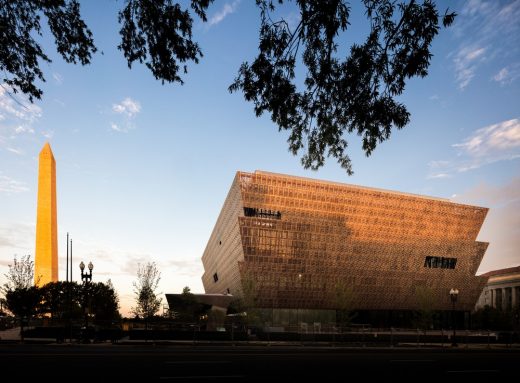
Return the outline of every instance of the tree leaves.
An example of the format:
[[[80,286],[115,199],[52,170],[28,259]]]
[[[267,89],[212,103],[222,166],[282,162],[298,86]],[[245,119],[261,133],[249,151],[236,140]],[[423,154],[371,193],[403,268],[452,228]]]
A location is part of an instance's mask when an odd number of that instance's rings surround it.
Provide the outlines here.
[[[9,291],[22,288],[23,289],[28,289],[33,286],[34,280],[34,262],[30,260],[30,255],[20,257],[22,258],[18,261],[15,255],[12,265],[8,265],[9,270],[7,274],[4,275],[7,281],[0,289],[5,294]]]
[[[154,316],[160,308],[162,302],[162,298],[158,298],[156,291],[161,277],[156,265],[154,262],[149,262],[143,265],[139,264],[138,266],[137,279],[133,284],[136,297],[136,306],[131,309],[134,315],[147,319]]]
[[[192,40],[192,30],[193,20],[188,9],[183,10],[179,3],[174,3],[170,0],[127,0],[127,4],[119,14],[119,21],[122,25],[120,32],[123,41],[117,48],[122,50],[130,68],[135,60],[145,64],[151,71],[155,78],[162,81],[184,83],[179,73],[181,63],[183,72],[187,74],[187,67],[186,62],[191,61],[198,63],[203,54],[197,43]],[[212,0],[192,0],[191,7],[197,15],[206,21],[205,11]]]
[[[433,2],[426,0],[420,5],[414,1],[398,3],[390,0],[363,0],[370,25],[370,32],[363,44],[352,44],[349,55],[342,59],[337,53],[340,33],[347,30],[350,9],[347,2],[338,0],[322,1],[318,0],[296,1],[300,10],[300,22],[293,31],[283,19],[274,22],[270,14],[278,7],[271,1],[258,0],[261,19],[258,55],[252,63],[244,62],[239,69],[238,75],[229,88],[229,92],[242,91],[246,100],[253,102],[256,116],[268,113],[281,130],[289,131],[289,150],[295,155],[303,151],[301,162],[304,167],[315,170],[324,165],[326,157],[333,156],[349,175],[353,174],[351,161],[347,153],[348,144],[345,135],[354,132],[362,137],[362,148],[368,157],[379,143],[389,139],[393,128],[401,129],[410,121],[410,115],[405,106],[394,99],[403,93],[408,78],[426,76],[431,57],[430,46],[439,29],[439,15]],[[299,59],[307,69],[302,90],[298,89],[295,68]],[[442,25],[447,26],[453,22],[456,14],[445,12]]]
[[[12,93],[22,92],[28,96],[30,101],[41,98],[43,91],[35,84],[37,80],[46,81],[40,67],[40,61],[50,63],[51,59],[45,54],[35,37],[42,34],[40,21],[42,13],[46,16],[51,31],[55,38],[58,51],[67,62],[86,64],[90,63],[91,55],[97,51],[92,39],[92,33],[80,17],[79,3],[75,0],[18,1],[0,0],[0,69],[3,73],[2,82],[7,85]]]
[[[389,139],[394,128],[401,129],[410,121],[410,112],[397,98],[404,92],[408,78],[427,76],[431,58],[431,43],[439,32],[441,19],[443,28],[452,25],[456,14],[447,10],[441,18],[433,1],[362,0],[371,30],[363,43],[350,45],[350,52],[342,58],[337,48],[344,45],[343,37],[349,26],[350,8],[347,0],[295,0],[300,14],[299,24],[292,26],[284,19],[274,20],[272,15],[284,4],[284,0],[256,0],[260,11],[259,50],[257,57],[250,63],[246,61],[240,66],[237,77],[229,87],[230,92],[242,91],[245,99],[253,103],[256,116],[268,113],[280,130],[289,131],[288,148],[295,155],[302,153],[301,162],[304,167],[316,170],[324,165],[326,157],[334,157],[349,174],[353,174],[346,136],[352,132],[360,136],[363,150],[368,157],[379,144]],[[28,95],[31,102],[42,97],[42,90],[34,83],[45,80],[38,63],[51,61],[34,39],[35,35],[41,35],[40,16],[45,15],[55,39],[58,51],[67,62],[88,64],[96,51],[91,32],[81,18],[78,0],[17,1],[0,0],[0,69],[5,73],[3,81],[15,93],[19,91]],[[189,62],[198,63],[204,54],[192,37],[193,20],[191,12],[207,22],[206,11],[213,0],[191,0],[190,9],[173,0],[128,0],[119,14],[121,42],[118,47],[123,53],[130,69],[135,61],[145,64],[160,82],[183,83],[182,73],[186,74]],[[296,65],[303,65],[306,71],[303,81],[296,77]]]
[[[30,102],[41,98],[43,92],[38,85],[38,81],[46,82],[39,62],[51,63],[51,60],[36,40],[37,36],[42,36],[41,17],[44,16],[54,37],[57,50],[66,62],[85,65],[90,64],[92,56],[97,50],[91,32],[81,17],[78,0],[15,1],[0,0],[0,69],[4,74],[2,82],[9,87],[10,94],[20,92],[29,96]],[[192,40],[192,28],[193,20],[188,9],[182,9],[180,4],[171,0],[127,0],[125,6],[119,13],[119,21],[122,25],[120,32],[123,41],[118,47],[123,53],[130,68],[135,60],[143,63],[150,69],[156,79],[166,82],[183,82],[179,72],[187,73],[187,62],[192,61],[198,63],[202,53],[197,43]],[[191,8],[202,20],[206,22],[206,10],[213,0],[191,0]]]

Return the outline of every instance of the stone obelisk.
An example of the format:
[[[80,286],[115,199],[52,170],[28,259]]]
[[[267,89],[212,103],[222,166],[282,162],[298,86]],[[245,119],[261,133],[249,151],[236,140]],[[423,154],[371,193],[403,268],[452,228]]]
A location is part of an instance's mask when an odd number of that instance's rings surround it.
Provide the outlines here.
[[[37,207],[36,240],[35,263],[34,277],[35,279],[35,285],[42,286],[50,282],[56,282],[58,278],[57,234],[57,216],[56,193],[56,163],[49,143],[47,142],[42,149],[39,156],[38,194]]]

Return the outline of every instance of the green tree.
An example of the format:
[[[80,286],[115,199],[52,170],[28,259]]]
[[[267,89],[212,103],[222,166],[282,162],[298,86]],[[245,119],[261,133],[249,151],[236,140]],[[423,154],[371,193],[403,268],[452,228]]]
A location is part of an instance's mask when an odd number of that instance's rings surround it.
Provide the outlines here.
[[[337,321],[340,326],[345,327],[349,326],[356,315],[353,311],[354,305],[354,295],[352,287],[346,284],[344,281],[340,280],[335,284],[334,289],[334,300],[336,308],[337,317]]]
[[[62,319],[68,316],[69,311],[71,311],[71,301],[69,301],[69,289],[75,289],[70,294],[75,297],[78,293],[77,291],[79,287],[77,283],[58,281],[48,283],[41,288],[42,299],[41,308],[42,313],[49,314],[52,319]]]
[[[30,260],[30,255],[23,256],[19,262],[15,256],[12,264],[8,266],[9,270],[5,277],[7,281],[1,288],[1,290],[5,296],[5,307],[15,316],[19,318],[20,323],[22,340],[23,340],[23,329],[25,324],[38,312],[42,296],[39,288],[33,285],[34,281],[34,262]]]
[[[520,308],[515,308],[511,311],[505,311],[487,305],[480,308],[473,312],[471,316],[471,326],[473,329],[484,330],[517,330],[520,323]]]
[[[434,308],[436,304],[436,297],[434,291],[430,288],[426,286],[417,286],[415,290],[415,294],[417,303],[417,326],[425,330],[431,329],[433,327],[434,319]]]
[[[191,289],[187,286],[185,286],[182,291],[181,298],[181,306],[176,308],[177,312],[177,319],[182,322],[192,322],[195,318],[195,314],[197,302],[193,293],[191,293]]]
[[[180,297],[180,301],[178,306],[174,308],[176,312],[176,319],[181,322],[197,322],[208,312],[212,305],[208,305],[198,302],[195,296],[191,291],[191,289],[187,286],[185,286]]]
[[[6,307],[15,316],[19,318],[21,330],[20,334],[23,340],[24,327],[37,312],[42,298],[40,289],[36,286],[32,286],[30,287],[21,287],[9,290],[5,293]]]
[[[246,100],[252,102],[257,116],[267,112],[280,129],[289,131],[289,149],[295,156],[303,150],[302,165],[306,168],[316,169],[324,165],[325,156],[333,156],[348,173],[352,174],[351,161],[347,153],[348,143],[345,136],[353,132],[362,137],[362,148],[368,157],[380,142],[389,139],[392,129],[404,127],[411,118],[406,106],[395,99],[403,94],[408,79],[427,76],[431,58],[431,45],[440,28],[453,24],[456,14],[447,10],[441,17],[433,0],[363,0],[369,31],[365,42],[351,45],[348,53],[342,58],[338,49],[348,38],[345,33],[349,28],[350,6],[348,0],[295,0],[301,18],[294,28],[285,19],[274,17],[288,0],[256,0],[260,15],[259,53],[252,63],[244,62],[229,90],[242,92]],[[20,90],[32,100],[41,97],[42,91],[34,82],[46,81],[39,65],[50,60],[35,39],[41,32],[41,19],[44,15],[55,40],[58,51],[67,62],[88,64],[96,50],[91,32],[81,18],[78,0],[17,1],[0,0],[0,69],[4,74],[3,82],[13,94]],[[187,73],[187,62],[197,63],[204,54],[192,37],[193,18],[188,6],[172,0],[127,0],[119,15],[121,42],[118,46],[131,68],[134,62],[144,63],[156,79],[163,82],[183,83],[180,72]],[[206,11],[213,0],[190,0],[189,7],[203,22],[207,21]],[[302,64],[306,73],[303,79],[296,77],[296,66]]]
[[[83,314],[83,308],[84,304],[88,305],[89,313],[98,324],[107,324],[111,321],[120,319],[119,306],[119,298],[110,280],[105,283],[100,282],[81,285],[75,282],[50,282],[41,288],[42,301],[41,302],[40,312],[45,315],[50,315],[51,318],[57,320],[69,318],[74,319],[81,319]]]
[[[110,279],[106,283],[98,282],[89,284],[89,296],[91,297],[90,304],[90,312],[94,318],[94,322],[100,324],[107,324],[112,321],[117,320],[121,318],[119,311],[119,298]]]
[[[260,326],[267,320],[266,313],[257,307],[257,299],[259,288],[252,272],[246,270],[241,273],[241,292],[237,298],[232,301],[228,309],[228,314],[237,315],[237,321],[243,322],[246,325]]]
[[[149,318],[153,317],[159,310],[162,302],[162,298],[158,298],[156,290],[157,290],[160,279],[160,273],[157,268],[155,262],[149,262],[144,265],[138,264],[137,279],[133,284],[136,297],[136,306],[131,309],[133,314],[137,317],[144,318],[146,329],[147,327]]]

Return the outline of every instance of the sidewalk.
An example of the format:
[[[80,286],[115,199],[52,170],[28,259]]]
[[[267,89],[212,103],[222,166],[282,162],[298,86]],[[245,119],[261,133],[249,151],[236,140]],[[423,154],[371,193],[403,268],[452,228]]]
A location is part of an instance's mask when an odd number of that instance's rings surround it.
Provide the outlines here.
[[[252,340],[222,341],[200,340],[131,340],[127,336],[113,343],[109,341],[103,342],[93,342],[86,345],[100,345],[145,346],[202,346],[228,346],[230,345],[238,347],[286,347],[325,348],[350,349],[416,349],[461,350],[520,350],[520,343],[514,343],[510,344],[502,343],[469,343],[459,342],[457,347],[453,347],[449,342],[440,343],[422,342],[395,342],[394,345],[384,345],[371,342],[334,342],[326,341],[322,342],[316,341],[280,341]],[[0,332],[0,342],[13,343],[17,343],[21,341],[20,332],[20,327],[16,327],[6,330]],[[67,338],[59,344],[55,338],[30,338],[26,337],[25,342],[30,343],[53,344],[61,345],[80,344],[75,339],[71,344]]]
[[[449,343],[426,343],[404,342],[398,342],[393,345],[388,345],[373,343],[342,342],[294,341],[266,341],[262,340],[236,341],[212,341],[198,340],[194,341],[184,340],[135,340],[123,339],[117,342],[117,345],[165,345],[208,346],[231,345],[239,347],[272,347],[287,346],[313,348],[378,349],[384,349],[388,350],[393,349],[431,349],[474,350],[520,350],[520,344],[504,344],[460,343],[455,348]]]
[[[13,328],[2,331],[0,331],[0,341],[13,341],[18,340],[18,342],[21,338],[20,333],[20,327],[13,327]]]

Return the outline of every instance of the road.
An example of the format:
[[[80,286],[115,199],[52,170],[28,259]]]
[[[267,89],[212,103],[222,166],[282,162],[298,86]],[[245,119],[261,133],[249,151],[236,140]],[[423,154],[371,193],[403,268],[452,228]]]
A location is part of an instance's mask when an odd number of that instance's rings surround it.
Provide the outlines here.
[[[94,345],[82,345],[0,344],[0,374],[21,381],[65,381],[69,382],[86,381],[93,383],[108,381],[209,381],[280,381],[306,381],[319,379],[325,381],[347,381],[354,378],[370,381],[383,378],[387,381],[494,381],[517,375],[520,349],[496,350],[426,349],[388,349],[285,346],[192,346],[114,345],[110,344]]]

